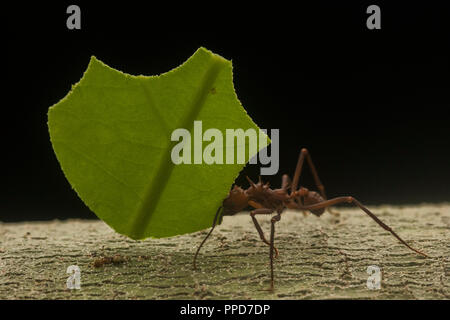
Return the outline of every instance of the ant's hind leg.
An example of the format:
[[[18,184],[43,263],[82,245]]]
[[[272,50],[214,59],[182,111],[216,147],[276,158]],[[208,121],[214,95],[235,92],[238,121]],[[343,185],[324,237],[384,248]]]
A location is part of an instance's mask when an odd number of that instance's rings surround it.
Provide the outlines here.
[[[194,256],[193,263],[193,267],[195,271],[197,269],[196,262],[199,252],[203,245],[209,237],[213,231],[217,223],[218,217],[219,217],[219,213],[223,208],[222,206],[218,208],[215,215],[211,229],[209,232],[200,244]]]
[[[354,198],[350,196],[342,196],[312,205],[299,207],[300,210],[314,210],[324,208],[341,203],[350,203],[357,206],[362,210],[369,216],[379,225],[384,229],[389,232],[403,244],[410,249],[415,252],[423,256],[428,257],[425,253],[413,248],[409,245],[398,235],[388,226],[384,223],[374,214],[367,208]]]
[[[255,217],[256,214],[269,214],[273,213],[273,210],[272,209],[264,208],[258,208],[250,212],[250,215],[257,231],[262,241],[266,244],[270,246],[270,242],[265,238],[264,233],[260,225]],[[275,258],[277,258],[279,253],[277,248],[274,248],[275,252]]]

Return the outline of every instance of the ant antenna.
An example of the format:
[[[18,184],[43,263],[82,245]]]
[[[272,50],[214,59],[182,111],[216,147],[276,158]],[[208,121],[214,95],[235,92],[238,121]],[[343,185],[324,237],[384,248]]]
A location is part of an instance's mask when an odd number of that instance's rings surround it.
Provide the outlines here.
[[[209,237],[214,229],[216,225],[220,210],[224,207],[220,206],[217,210],[214,218],[212,227],[208,234],[207,235],[203,240],[199,246],[194,256],[193,265],[195,271],[197,269],[196,264],[196,260],[200,250],[203,245]]]

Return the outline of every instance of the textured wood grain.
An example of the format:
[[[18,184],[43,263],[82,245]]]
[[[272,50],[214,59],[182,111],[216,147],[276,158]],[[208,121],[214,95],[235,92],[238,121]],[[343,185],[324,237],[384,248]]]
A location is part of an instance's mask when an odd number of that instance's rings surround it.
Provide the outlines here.
[[[272,293],[263,290],[269,287],[268,246],[261,242],[248,215],[226,217],[206,244],[199,258],[200,271],[192,271],[192,259],[196,248],[207,230],[193,234],[157,240],[133,241],[116,233],[101,221],[86,221],[78,220],[24,223],[0,223],[0,299],[335,299],[450,299],[450,204],[402,207],[372,207],[373,211],[411,244],[432,256],[426,259],[411,252],[359,210],[340,208],[340,218],[326,214],[321,218],[286,211],[277,227],[276,243],[281,255],[275,263],[276,292]],[[81,290],[66,289],[66,268],[75,264],[81,268]],[[366,286],[369,265],[378,265],[382,271],[382,289],[370,291]],[[269,217],[260,217],[262,226],[269,235]]]

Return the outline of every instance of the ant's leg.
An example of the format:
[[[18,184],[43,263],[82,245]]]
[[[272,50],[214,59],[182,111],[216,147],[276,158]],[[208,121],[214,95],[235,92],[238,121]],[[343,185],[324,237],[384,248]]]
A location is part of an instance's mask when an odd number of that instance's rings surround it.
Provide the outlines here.
[[[212,227],[210,231],[207,235],[203,240],[199,246],[194,256],[193,265],[195,271],[196,269],[196,260],[200,250],[203,245],[211,234],[214,229],[216,225],[220,210],[222,209],[222,206],[217,209],[213,222]]]
[[[291,182],[289,176],[286,174],[285,173],[282,177],[282,181],[281,186],[282,189],[287,190],[289,187]]]
[[[297,188],[302,170],[304,161],[306,157],[306,159],[310,168],[312,174],[315,181],[316,187],[318,188],[319,192],[323,199],[327,200],[327,198],[324,185],[322,183],[318,175],[317,171],[310,155],[306,148],[302,148],[299,157],[294,175],[293,180],[291,187],[291,192],[297,191]],[[334,215],[339,215],[339,213],[332,211],[330,207],[327,207],[328,212]]]
[[[303,148],[300,153],[296,168],[294,175],[293,180],[291,187],[291,192],[297,191],[297,188],[302,170],[303,164],[305,159],[305,157],[307,161],[315,181],[315,183],[322,197],[326,200],[326,196],[325,189],[318,175],[318,174],[311,157],[307,149]]]
[[[273,254],[274,248],[276,251],[276,248],[274,246],[275,223],[279,221],[280,221],[281,217],[280,213],[279,213],[271,219],[271,227],[270,246],[270,262],[271,274],[271,278],[270,291],[273,291],[274,287],[274,281],[273,262],[273,258],[274,260]]]
[[[351,203],[357,206],[361,209],[368,215],[378,224],[384,229],[388,231],[395,237],[403,244],[410,249],[415,252],[426,257],[429,256],[424,253],[410,246],[388,226],[384,223],[369,210],[358,201],[354,198],[350,196],[342,196],[344,197],[339,197],[332,199],[319,203],[313,205],[305,206],[299,206],[299,210],[312,210],[324,208],[337,204],[346,202],[347,203]]]
[[[256,214],[269,214],[273,213],[273,210],[272,209],[264,208],[258,208],[250,212],[250,215],[257,230],[261,239],[265,244],[270,245],[270,242],[266,240],[263,231],[255,217]],[[277,248],[275,248],[275,252],[276,252],[275,258],[279,257],[278,256],[278,252]]]

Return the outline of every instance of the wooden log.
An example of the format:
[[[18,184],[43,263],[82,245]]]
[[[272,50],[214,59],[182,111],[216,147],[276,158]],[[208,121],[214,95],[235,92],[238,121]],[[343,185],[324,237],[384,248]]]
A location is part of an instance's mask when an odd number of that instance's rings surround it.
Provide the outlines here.
[[[383,206],[370,208],[411,245],[429,254],[432,258],[424,258],[409,250],[358,209],[338,208],[340,216],[336,218],[327,213],[320,218],[291,211],[285,212],[276,227],[275,243],[281,254],[275,262],[275,289],[273,293],[262,290],[269,288],[269,247],[261,242],[248,214],[226,217],[222,225],[218,226],[201,251],[198,262],[199,270],[194,271],[192,265],[193,254],[208,230],[170,238],[134,241],[116,233],[100,220],[76,220],[41,222],[0,223],[0,299],[388,299],[450,299],[450,204],[399,207]],[[374,265],[381,269],[381,289],[367,289],[368,276],[367,268]],[[67,289],[67,268],[74,264],[80,268],[80,289]],[[258,217],[268,237],[270,228],[269,217]]]

